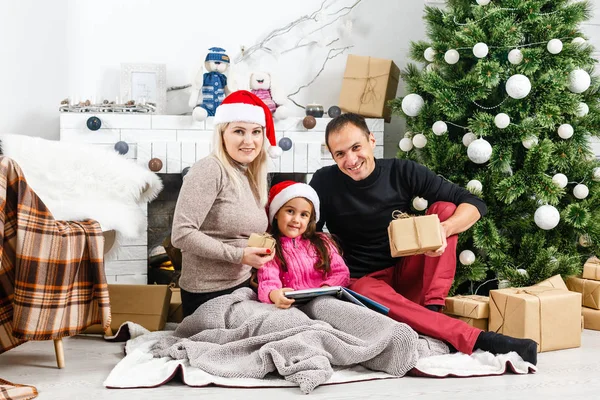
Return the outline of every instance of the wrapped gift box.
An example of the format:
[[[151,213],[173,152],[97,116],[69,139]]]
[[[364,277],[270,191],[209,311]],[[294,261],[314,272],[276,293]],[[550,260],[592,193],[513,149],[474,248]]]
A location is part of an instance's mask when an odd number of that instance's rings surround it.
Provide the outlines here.
[[[180,288],[171,288],[171,297],[168,314],[167,322],[171,322],[180,323],[183,319],[183,312],[182,305]]]
[[[405,214],[401,217],[390,222],[388,229],[391,253],[392,257],[398,257],[418,254],[422,254],[428,251],[436,250],[442,246],[441,227],[439,219],[437,215],[429,215],[412,217]]]
[[[561,276],[562,275],[556,275],[554,276],[536,284],[536,285],[533,286],[539,286],[548,287],[565,290],[568,290],[567,286]]]
[[[585,329],[595,330],[600,331],[600,310],[593,309],[585,307],[582,307],[581,311],[584,325]]]
[[[582,304],[583,306],[595,309],[600,309],[600,281],[591,280],[575,277],[568,277],[566,282],[568,289],[574,292],[582,293]]]
[[[458,316],[447,314],[452,317],[460,320],[475,328],[482,329],[480,330],[487,331],[488,329],[488,318],[482,319],[469,318],[465,317]]]
[[[582,277],[585,279],[600,281],[600,260],[594,256],[585,262]]]
[[[260,234],[252,233],[249,238],[247,246],[249,247],[268,248],[273,252],[275,250],[276,242],[271,235],[267,234]]]
[[[474,295],[470,295],[466,296],[455,296],[446,298],[445,303],[445,313],[471,319],[487,319],[489,316],[489,297]]]
[[[521,288],[509,288],[490,291],[490,307],[489,330],[517,338],[530,338],[538,343],[538,351],[540,352],[579,347],[581,343],[581,294],[554,288],[538,286]]]
[[[392,111],[387,102],[395,98],[400,76],[400,70],[391,60],[355,55],[348,55],[340,96],[339,105],[343,112],[353,112],[366,117],[383,118],[390,123]]]

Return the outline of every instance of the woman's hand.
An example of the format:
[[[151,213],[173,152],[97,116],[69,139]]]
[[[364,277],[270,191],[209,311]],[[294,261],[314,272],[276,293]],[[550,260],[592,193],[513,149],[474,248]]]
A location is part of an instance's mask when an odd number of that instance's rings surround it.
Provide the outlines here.
[[[259,269],[274,258],[275,252],[270,249],[266,248],[250,247],[245,247],[242,260],[242,264],[249,265],[254,268]]]
[[[289,288],[283,288],[281,289],[272,290],[269,294],[270,299],[278,308],[285,309],[289,308],[294,303],[295,299],[289,299],[285,296],[285,292],[293,291],[295,289]]]

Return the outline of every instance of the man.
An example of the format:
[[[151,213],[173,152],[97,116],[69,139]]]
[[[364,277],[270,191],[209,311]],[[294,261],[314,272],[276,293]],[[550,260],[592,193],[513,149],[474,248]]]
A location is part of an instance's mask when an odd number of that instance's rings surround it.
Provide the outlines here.
[[[516,339],[490,332],[482,332],[461,321],[439,313],[454,279],[456,260],[457,235],[471,227],[488,209],[483,201],[466,190],[441,178],[425,167],[409,160],[374,159],[375,138],[369,130],[363,117],[351,112],[333,119],[326,128],[325,141],[337,165],[322,168],[315,173],[310,183],[319,195],[321,204],[318,230],[326,224],[330,232],[337,236],[352,277],[350,288],[390,308],[389,316],[398,321],[406,323],[420,333],[446,341],[459,351],[469,354],[476,348],[500,354],[516,350],[526,361],[537,362],[537,344],[530,339]],[[387,229],[394,211],[410,212],[410,204],[415,196],[423,197],[430,203],[427,214],[438,214],[442,227],[442,247],[426,254],[401,258],[391,258]]]

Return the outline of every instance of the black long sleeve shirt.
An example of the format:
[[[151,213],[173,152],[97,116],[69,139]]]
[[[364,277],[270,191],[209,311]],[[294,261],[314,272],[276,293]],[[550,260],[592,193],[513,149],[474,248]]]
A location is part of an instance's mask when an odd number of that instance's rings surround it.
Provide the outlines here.
[[[320,231],[326,223],[329,232],[337,236],[352,277],[359,278],[369,273],[388,268],[396,264],[399,259],[391,257],[387,228],[395,210],[410,213],[412,200],[416,196],[425,198],[430,205],[437,201],[447,201],[455,204],[468,203],[476,207],[483,217],[488,210],[484,202],[464,188],[449,182],[422,165],[409,160],[393,159],[375,159],[375,170],[365,180],[355,181],[340,171],[336,165],[321,168],[314,175],[310,183],[320,197],[320,219],[317,226]]]

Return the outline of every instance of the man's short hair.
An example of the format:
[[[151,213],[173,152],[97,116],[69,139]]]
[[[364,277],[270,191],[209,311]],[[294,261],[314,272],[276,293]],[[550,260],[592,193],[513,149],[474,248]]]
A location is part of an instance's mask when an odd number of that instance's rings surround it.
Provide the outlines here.
[[[346,125],[350,124],[360,129],[365,135],[368,140],[370,132],[364,117],[354,113],[345,113],[333,119],[327,124],[325,132],[325,141],[327,146],[329,147],[328,141],[330,134],[338,132],[343,129]]]

